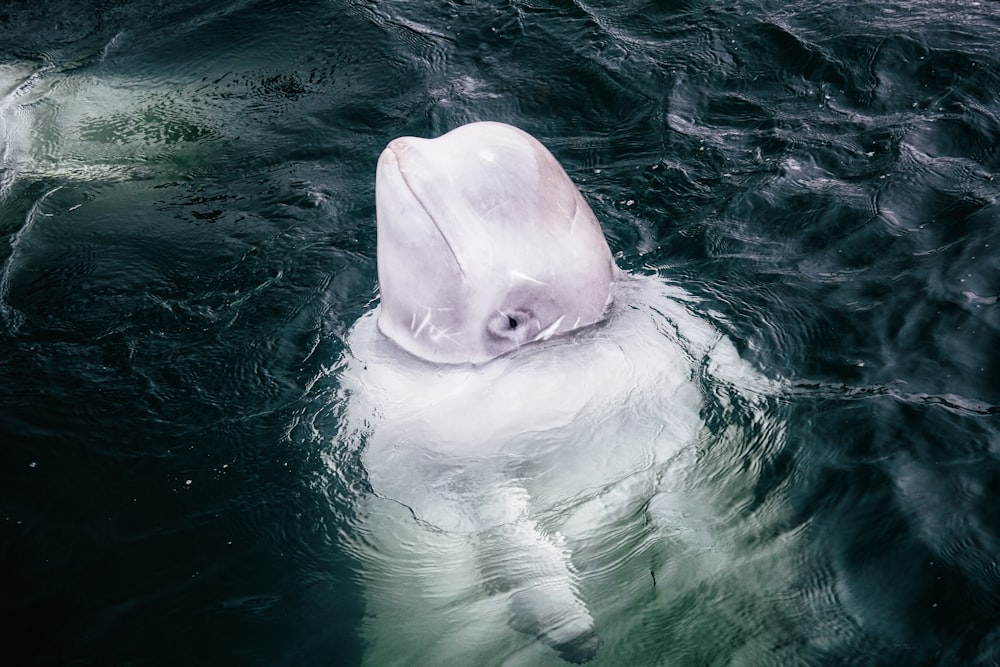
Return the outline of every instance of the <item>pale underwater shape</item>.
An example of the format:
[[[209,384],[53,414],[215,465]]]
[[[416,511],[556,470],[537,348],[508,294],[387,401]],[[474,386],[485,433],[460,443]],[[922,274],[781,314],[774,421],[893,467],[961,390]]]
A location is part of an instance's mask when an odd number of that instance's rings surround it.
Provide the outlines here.
[[[455,664],[498,665],[563,664],[592,658],[599,634],[605,640],[592,664],[628,664],[627,627],[619,615],[677,588],[675,568],[694,567],[711,577],[728,557],[714,552],[706,529],[712,510],[688,477],[714,476],[716,487],[739,487],[747,478],[736,473],[723,480],[702,461],[708,451],[745,446],[743,431],[735,427],[714,433],[704,422],[706,399],[726,411],[729,392],[752,406],[774,387],[741,360],[731,343],[708,323],[691,314],[685,293],[655,277],[624,277],[614,284],[615,303],[606,322],[519,350],[482,366],[436,366],[411,357],[376,330],[377,309],[361,318],[349,336],[350,355],[342,372],[347,425],[353,430],[374,494],[359,502],[357,533],[345,539],[360,563],[367,605],[364,633],[369,665]],[[691,557],[672,562],[657,553],[679,539]],[[768,437],[780,440],[780,427],[769,427]]]
[[[373,492],[356,499],[357,526],[343,539],[357,559],[367,605],[365,662],[372,665],[533,665],[589,662],[632,665],[690,654],[699,665],[715,650],[715,637],[728,637],[727,657],[755,665],[764,654],[790,664],[786,622],[758,614],[758,605],[773,614],[768,585],[787,590],[798,574],[798,556],[779,564],[757,557],[777,541],[795,552],[799,535],[752,535],[765,530],[731,507],[753,493],[758,460],[783,439],[783,428],[764,413],[773,386],[742,361],[731,342],[696,312],[691,297],[658,278],[620,274],[594,215],[555,158],[534,137],[502,123],[474,123],[432,140],[405,138],[392,142],[382,155],[376,176],[380,305],[354,325],[341,371],[344,445],[360,457]],[[832,622],[826,596],[799,607],[817,608]]]

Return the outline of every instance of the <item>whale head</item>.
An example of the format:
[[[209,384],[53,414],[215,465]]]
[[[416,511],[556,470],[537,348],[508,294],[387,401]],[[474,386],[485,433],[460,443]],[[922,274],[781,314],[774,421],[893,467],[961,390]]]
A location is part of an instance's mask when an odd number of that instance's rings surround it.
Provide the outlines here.
[[[617,271],[602,230],[588,204],[552,154],[535,138],[512,126],[494,122],[478,122],[463,126],[435,139],[404,137],[393,140],[381,154],[376,173],[377,263],[380,294],[379,330],[412,355],[437,363],[483,363],[521,346],[599,322],[608,308],[612,282]]]

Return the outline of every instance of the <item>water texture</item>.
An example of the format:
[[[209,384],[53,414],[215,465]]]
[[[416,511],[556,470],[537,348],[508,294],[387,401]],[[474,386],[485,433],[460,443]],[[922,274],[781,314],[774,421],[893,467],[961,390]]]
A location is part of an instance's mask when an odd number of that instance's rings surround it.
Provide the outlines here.
[[[358,443],[342,427],[346,408],[339,377],[348,331],[375,301],[374,165],[385,143],[399,135],[435,136],[471,120],[497,120],[523,127],[550,148],[590,202],[623,269],[662,276],[697,299],[698,315],[726,334],[756,371],[781,386],[759,422],[739,406],[704,413],[711,429],[740,428],[746,438],[702,468],[698,484],[721,490],[737,478],[744,492],[710,498],[724,511],[707,520],[727,540],[702,544],[704,555],[754,554],[700,587],[696,558],[668,564],[655,589],[679,593],[664,607],[615,608],[613,595],[595,615],[630,628],[629,665],[739,664],[1000,665],[1000,209],[1000,6],[995,2],[486,2],[14,1],[0,7],[0,600],[10,665],[355,665],[364,661],[365,573],[356,553],[357,502],[370,490]],[[752,585],[786,572],[791,585],[769,597]],[[645,548],[644,536],[622,531],[616,555]],[[649,574],[636,567],[628,592],[638,595]],[[592,664],[623,664],[608,644]]]

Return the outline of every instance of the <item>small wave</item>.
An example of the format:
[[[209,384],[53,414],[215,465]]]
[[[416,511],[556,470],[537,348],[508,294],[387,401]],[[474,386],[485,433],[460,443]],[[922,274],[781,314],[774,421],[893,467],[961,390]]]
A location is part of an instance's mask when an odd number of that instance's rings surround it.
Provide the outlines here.
[[[48,197],[60,190],[62,186],[58,186],[46,192],[36,200],[29,210],[22,225],[11,235],[9,241],[11,249],[0,268],[0,313],[3,317],[9,333],[14,335],[24,322],[24,315],[9,303],[11,283],[15,274],[21,245],[26,235],[30,233],[40,216],[51,218],[51,214],[45,213],[41,208]]]

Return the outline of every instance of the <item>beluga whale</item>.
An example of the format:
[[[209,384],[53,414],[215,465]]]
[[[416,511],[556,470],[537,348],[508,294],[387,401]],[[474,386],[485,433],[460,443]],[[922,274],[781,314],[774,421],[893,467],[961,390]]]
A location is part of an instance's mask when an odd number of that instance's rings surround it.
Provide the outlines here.
[[[658,536],[673,534],[691,462],[719,437],[705,422],[706,403],[718,400],[704,388],[708,377],[723,376],[734,382],[755,378],[728,339],[695,311],[696,299],[656,275],[635,276],[618,268],[593,210],[554,156],[530,134],[500,122],[475,122],[432,139],[405,137],[391,141],[378,159],[376,184],[378,303],[351,328],[338,374],[349,450],[359,455],[368,484],[357,497],[355,529],[343,538],[358,561],[366,608],[363,630],[367,665],[455,664],[536,665],[627,659],[628,616],[655,596],[666,558],[657,554]]]
[[[381,302],[378,328],[401,347],[418,357],[438,363],[482,363],[524,345],[593,324],[603,317],[611,298],[611,285],[617,270],[600,226],[587,203],[552,154],[530,135],[512,126],[494,122],[467,124],[436,139],[405,137],[392,141],[381,155],[376,174],[377,257]]]

